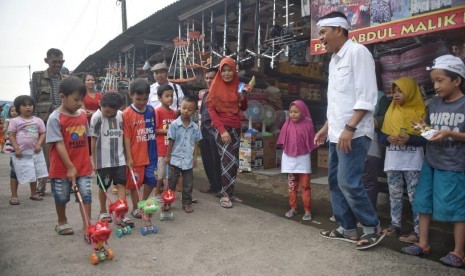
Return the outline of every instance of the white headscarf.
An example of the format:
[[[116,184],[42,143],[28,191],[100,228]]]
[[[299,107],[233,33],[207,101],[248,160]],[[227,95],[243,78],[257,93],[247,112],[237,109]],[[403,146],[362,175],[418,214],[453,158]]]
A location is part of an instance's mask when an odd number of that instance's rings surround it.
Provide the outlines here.
[[[345,18],[341,17],[335,17],[333,18],[326,18],[318,21],[317,24],[318,29],[322,28],[323,27],[339,27],[349,30],[351,29],[350,26]]]

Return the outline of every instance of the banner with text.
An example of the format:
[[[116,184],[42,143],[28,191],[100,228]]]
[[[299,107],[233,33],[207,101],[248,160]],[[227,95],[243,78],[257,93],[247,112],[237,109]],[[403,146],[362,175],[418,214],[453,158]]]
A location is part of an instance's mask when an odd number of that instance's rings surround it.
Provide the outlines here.
[[[403,19],[380,24],[372,26],[353,30],[349,32],[349,37],[354,41],[363,44],[368,44],[419,35],[435,32],[460,28],[465,28],[465,5],[457,7],[419,15],[410,17]],[[317,37],[314,34],[310,42],[311,50],[311,54],[317,55],[325,53],[324,48]]]

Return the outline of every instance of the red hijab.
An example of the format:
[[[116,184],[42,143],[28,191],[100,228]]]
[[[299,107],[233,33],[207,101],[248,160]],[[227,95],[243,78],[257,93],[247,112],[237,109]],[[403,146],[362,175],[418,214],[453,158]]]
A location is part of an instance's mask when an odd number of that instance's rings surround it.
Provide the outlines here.
[[[236,71],[236,65],[235,61],[231,58],[227,57],[222,59],[219,67],[219,71],[216,75],[211,85],[207,99],[207,106],[212,107],[219,113],[239,114],[239,95],[237,91],[240,80]],[[234,73],[233,80],[227,83],[223,81],[221,74],[223,69],[224,65],[228,65]]]
[[[292,102],[290,106],[295,105],[299,110],[303,114],[301,118],[297,123],[293,122],[289,117],[285,122],[281,129],[281,131],[277,143],[283,145],[284,153],[289,156],[298,156],[310,153],[314,149],[317,147],[314,143],[315,132],[312,119],[309,112],[308,108],[304,102],[300,100],[295,100],[297,101]]]

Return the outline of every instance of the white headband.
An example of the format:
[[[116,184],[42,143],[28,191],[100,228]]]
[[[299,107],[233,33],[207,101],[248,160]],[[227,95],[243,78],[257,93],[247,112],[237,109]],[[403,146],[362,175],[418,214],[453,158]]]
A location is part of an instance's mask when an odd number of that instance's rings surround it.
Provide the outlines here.
[[[319,30],[322,27],[340,27],[349,30],[351,29],[346,19],[345,19],[341,17],[337,17],[333,18],[326,18],[321,20],[317,22],[317,26]]]

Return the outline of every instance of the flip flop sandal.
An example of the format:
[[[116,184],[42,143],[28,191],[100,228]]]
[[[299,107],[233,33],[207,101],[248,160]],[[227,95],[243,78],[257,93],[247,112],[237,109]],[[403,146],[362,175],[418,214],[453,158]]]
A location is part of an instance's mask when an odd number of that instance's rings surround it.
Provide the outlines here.
[[[291,210],[287,212],[286,211],[285,216],[288,218],[292,218],[296,216],[297,215],[297,211],[293,211]]]
[[[415,243],[410,246],[401,248],[401,252],[410,255],[417,256],[422,255],[426,255],[430,253],[430,251],[431,247],[429,246],[425,248],[419,244],[417,243]]]
[[[320,236],[328,239],[339,240],[348,242],[352,243],[356,243],[358,242],[358,238],[354,237],[350,237],[345,235],[341,233],[336,229],[331,231],[326,230],[322,230],[319,234]]]
[[[440,259],[441,263],[445,265],[453,267],[460,268],[464,267],[465,264],[463,259],[460,257],[454,252],[449,252],[447,255],[441,258]]]
[[[243,203],[243,200],[242,200],[236,196],[232,196],[231,198],[230,196],[230,200],[233,202],[239,203]]]
[[[122,224],[124,224],[121,226],[126,226],[126,225],[132,228],[134,228],[134,223],[130,218],[126,217],[122,220]]]
[[[221,207],[226,208],[228,209],[233,207],[232,204],[232,203],[229,198],[223,198],[225,199],[220,199],[220,203]]]
[[[194,211],[192,205],[185,205],[181,208],[187,213],[192,213]]]
[[[213,191],[209,188],[201,188],[200,191],[202,193],[214,193],[214,191]]]
[[[133,216],[135,218],[141,219],[142,217],[141,213],[139,209],[136,209],[131,212],[131,216]]]
[[[42,196],[38,195],[40,194],[36,194],[32,196],[30,196],[31,201],[32,200],[37,201],[41,201],[43,200]]]
[[[56,225],[55,227],[55,231],[60,235],[73,235],[74,233],[74,232],[70,225],[66,223],[67,224],[60,225]]]
[[[20,203],[19,199],[17,198],[12,198],[9,200],[9,204],[14,205],[19,205]]]
[[[106,222],[111,223],[112,221],[112,219],[109,213],[101,213],[98,218],[98,220],[102,222]]]
[[[368,249],[375,246],[379,243],[381,242],[381,241],[385,236],[385,234],[384,233],[380,234],[376,233],[372,233],[368,234],[362,235],[360,239],[356,245],[356,249],[359,250],[363,250]]]

